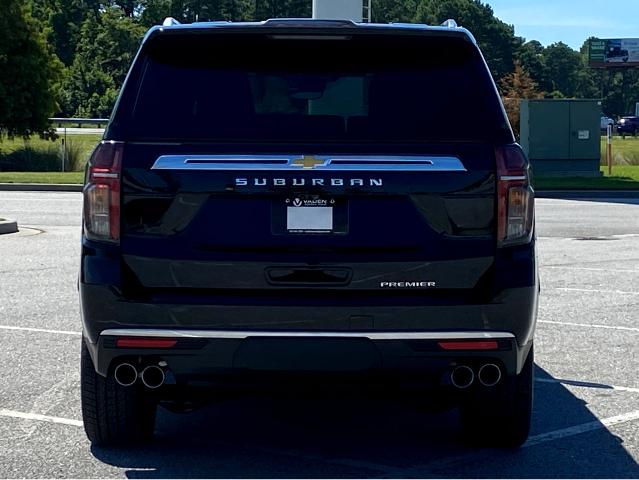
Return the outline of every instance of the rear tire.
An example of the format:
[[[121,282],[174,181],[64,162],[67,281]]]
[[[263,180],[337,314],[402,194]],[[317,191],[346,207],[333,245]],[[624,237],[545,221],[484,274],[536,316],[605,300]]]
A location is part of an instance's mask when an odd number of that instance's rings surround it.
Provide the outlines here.
[[[483,389],[471,395],[460,407],[462,430],[465,438],[472,444],[482,446],[510,448],[516,448],[522,445],[528,438],[532,414],[534,357],[532,345],[528,356],[519,375],[507,379],[493,389]]]
[[[156,402],[147,396],[144,391],[137,385],[126,387],[120,386],[110,373],[106,378],[96,372],[87,347],[83,338],[81,354],[81,393],[82,415],[85,431],[87,436],[93,445],[100,446],[114,446],[140,443],[151,440],[154,431],[157,406]]]

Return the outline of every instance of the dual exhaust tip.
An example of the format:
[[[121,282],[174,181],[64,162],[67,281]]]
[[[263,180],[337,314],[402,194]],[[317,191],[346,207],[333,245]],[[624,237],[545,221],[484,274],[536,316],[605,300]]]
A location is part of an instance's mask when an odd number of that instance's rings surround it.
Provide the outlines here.
[[[145,387],[152,389],[158,388],[164,384],[166,377],[164,370],[162,367],[155,365],[150,365],[146,367],[139,373],[138,370],[133,364],[124,362],[117,365],[114,371],[114,378],[118,384],[125,387],[132,386],[140,378]]]
[[[163,368],[157,365],[150,365],[145,367],[141,372],[131,363],[124,362],[117,365],[114,371],[114,378],[119,385],[126,387],[134,385],[139,378],[142,382],[144,386],[150,389],[156,389],[163,385],[166,379],[165,372]],[[496,364],[490,363],[486,363],[481,366],[476,375],[471,367],[464,365],[460,365],[454,368],[450,374],[450,380],[453,386],[459,389],[464,389],[470,387],[477,378],[480,384],[486,387],[494,387],[501,379],[502,375],[501,370]]]
[[[486,387],[493,387],[500,381],[502,376],[501,369],[496,364],[490,363],[486,363],[480,367],[476,375],[472,368],[465,365],[461,365],[454,368],[450,375],[450,380],[453,386],[459,389],[464,389],[472,386],[476,376],[480,384]]]

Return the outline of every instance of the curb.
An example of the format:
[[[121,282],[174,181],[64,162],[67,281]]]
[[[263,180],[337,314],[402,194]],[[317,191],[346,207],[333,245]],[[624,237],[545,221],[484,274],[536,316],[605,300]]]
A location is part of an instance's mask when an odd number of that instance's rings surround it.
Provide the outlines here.
[[[17,223],[16,221],[8,219],[1,219],[0,217],[0,234],[5,234],[14,233],[18,232]]]
[[[0,191],[46,191],[69,192],[82,192],[84,186],[80,184],[53,184],[31,183],[0,183]]]
[[[581,198],[624,198],[639,199],[639,190],[544,190],[540,191],[536,190],[535,193],[536,198],[576,199]]]

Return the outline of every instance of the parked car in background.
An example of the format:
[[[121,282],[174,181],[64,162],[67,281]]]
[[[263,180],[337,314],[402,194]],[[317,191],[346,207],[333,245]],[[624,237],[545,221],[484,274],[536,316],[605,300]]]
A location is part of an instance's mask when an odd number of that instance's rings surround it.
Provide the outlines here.
[[[612,125],[614,129],[614,125],[615,123],[612,118],[605,116],[601,116],[600,123],[600,127],[603,132],[607,131],[607,129],[608,125]]]
[[[622,135],[630,134],[635,136],[639,131],[639,117],[635,116],[627,116],[620,119],[617,125],[617,132]]]

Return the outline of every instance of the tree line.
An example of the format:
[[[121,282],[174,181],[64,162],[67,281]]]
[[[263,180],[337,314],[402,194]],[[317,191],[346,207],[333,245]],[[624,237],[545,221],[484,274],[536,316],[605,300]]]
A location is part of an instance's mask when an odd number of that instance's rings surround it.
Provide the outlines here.
[[[146,30],[170,15],[182,22],[217,20],[261,20],[278,17],[311,17],[311,0],[0,0],[0,131],[10,135],[25,135],[47,131],[46,118],[52,115],[70,117],[105,117],[109,115],[133,57]],[[372,21],[377,22],[403,22],[439,24],[449,18],[468,28],[476,37],[504,97],[511,100],[540,97],[559,98],[602,98],[602,112],[613,117],[628,114],[639,99],[639,70],[602,71],[590,69],[587,64],[588,41],[579,52],[560,42],[545,47],[536,40],[527,40],[515,35],[513,27],[498,19],[490,7],[479,0],[373,0]],[[517,113],[510,111],[512,120]]]

